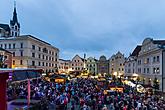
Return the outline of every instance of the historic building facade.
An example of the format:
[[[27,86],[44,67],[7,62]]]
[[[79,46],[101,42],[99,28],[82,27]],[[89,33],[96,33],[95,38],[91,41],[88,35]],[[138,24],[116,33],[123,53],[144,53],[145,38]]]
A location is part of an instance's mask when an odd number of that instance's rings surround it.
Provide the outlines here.
[[[120,53],[122,52],[117,52],[114,56],[113,54],[109,60],[109,73],[116,76],[123,76],[124,74],[124,65],[125,59],[124,54]]]
[[[82,72],[84,70],[85,66],[85,60],[78,55],[76,55],[72,58],[71,65],[72,70],[70,71]]]
[[[161,90],[165,91],[165,82],[164,75],[165,75],[164,71],[165,65],[164,66],[165,48],[160,48],[163,46],[165,46],[165,40],[154,40],[151,38],[147,38],[143,40],[142,46],[137,59],[137,72],[139,76],[143,78],[145,84],[151,85],[153,86],[156,78],[156,82],[159,83],[159,90]]]
[[[48,72],[52,72],[56,70],[58,66],[59,54],[59,49],[46,42],[39,39],[33,36],[29,35],[21,35],[23,36],[14,37],[10,38],[0,39],[0,47],[5,49],[9,51],[14,54],[13,55],[12,63],[13,68],[40,68],[44,69],[44,71]]]
[[[102,56],[100,56],[99,60],[97,62],[97,66],[98,74],[105,75],[103,74],[108,74],[109,70],[109,62],[103,54]]]
[[[59,65],[58,72],[61,73],[68,73],[72,70],[71,67],[71,61],[69,60],[59,59]]]
[[[0,29],[3,30],[3,33],[1,30],[1,32],[0,47],[9,51],[13,54],[12,65],[13,68],[39,68],[44,69],[45,72],[50,72],[57,71],[58,66],[59,54],[59,49],[46,42],[35,37],[31,35],[20,35],[20,25],[17,18],[16,7],[15,5],[14,7],[13,17],[11,21],[10,20],[10,25],[0,24]],[[5,31],[6,31],[5,34],[4,31]],[[9,28],[10,26],[10,30]]]
[[[89,74],[96,75],[97,73],[97,60],[95,58],[91,57],[89,57],[88,59],[87,57],[86,66],[87,70]]]
[[[12,53],[2,48],[0,48],[0,68],[11,68],[12,66]]]
[[[124,69],[125,73],[124,72],[125,76],[130,77],[130,78],[135,76],[136,78],[137,70],[137,60],[139,53],[141,49],[141,47],[139,44],[133,51],[131,54],[126,60],[124,64],[124,67],[125,71]]]

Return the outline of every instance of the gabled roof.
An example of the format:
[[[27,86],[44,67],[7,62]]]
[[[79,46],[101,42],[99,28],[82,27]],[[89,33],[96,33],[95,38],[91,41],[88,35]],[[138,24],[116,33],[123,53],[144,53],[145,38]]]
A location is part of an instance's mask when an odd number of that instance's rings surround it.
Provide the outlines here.
[[[141,45],[137,45],[136,47],[130,56],[138,56],[141,49]]]
[[[154,44],[165,45],[165,40],[153,40],[153,42]]]
[[[84,63],[84,59],[86,62],[86,59],[82,58],[78,55],[76,55],[72,58],[72,62],[73,60],[76,56],[79,57]]]
[[[13,54],[11,52],[5,49],[1,48],[0,49],[0,50],[4,51],[8,53],[9,53]]]
[[[8,24],[0,24],[0,27],[4,29],[5,31],[9,31],[10,33],[10,28]]]
[[[70,60],[59,59],[59,60],[64,61],[68,61],[69,63]]]

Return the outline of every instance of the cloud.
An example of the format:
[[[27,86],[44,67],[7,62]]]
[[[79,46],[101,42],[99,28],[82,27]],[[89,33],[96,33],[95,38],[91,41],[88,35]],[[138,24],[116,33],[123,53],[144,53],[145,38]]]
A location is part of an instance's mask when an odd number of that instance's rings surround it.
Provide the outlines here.
[[[92,56],[98,57],[103,54],[104,54],[108,57],[120,50],[127,55],[131,52],[136,45],[141,43],[145,37],[152,36],[156,39],[164,38],[165,32],[164,30],[165,26],[164,18],[165,20],[165,13],[163,13],[165,10],[165,1],[163,0],[125,0],[45,0],[17,0],[17,4],[19,20],[21,24],[21,32],[27,34],[31,34],[36,36],[56,46],[60,49],[60,56],[63,58],[72,58],[76,52],[81,54],[85,52]],[[13,8],[11,0],[0,1],[0,14],[2,15],[3,21],[9,21]]]

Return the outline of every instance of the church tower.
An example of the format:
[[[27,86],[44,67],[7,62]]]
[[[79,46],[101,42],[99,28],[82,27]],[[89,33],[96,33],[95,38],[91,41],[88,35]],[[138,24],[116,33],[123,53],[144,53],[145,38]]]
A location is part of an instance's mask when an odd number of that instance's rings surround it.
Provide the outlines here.
[[[16,1],[14,1],[14,8],[13,17],[11,21],[10,19],[10,36],[12,37],[16,37],[20,35],[20,25],[17,18],[16,5]]]

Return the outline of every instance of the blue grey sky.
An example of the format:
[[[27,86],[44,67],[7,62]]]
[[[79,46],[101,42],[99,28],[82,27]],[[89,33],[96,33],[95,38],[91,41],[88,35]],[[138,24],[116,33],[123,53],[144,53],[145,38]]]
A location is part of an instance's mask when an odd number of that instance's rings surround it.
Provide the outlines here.
[[[21,34],[30,34],[35,36],[52,44],[60,49],[60,58],[70,59],[76,54],[83,55],[83,53],[86,53],[88,57],[91,56],[98,58],[99,56],[104,55],[108,58],[113,54],[119,51],[123,52],[127,56],[135,48],[137,44],[141,44],[145,37],[151,37],[155,39],[165,39],[165,0],[17,0],[17,9],[18,19],[21,25]],[[14,0],[0,0],[0,23],[9,23],[9,21],[12,17]]]

